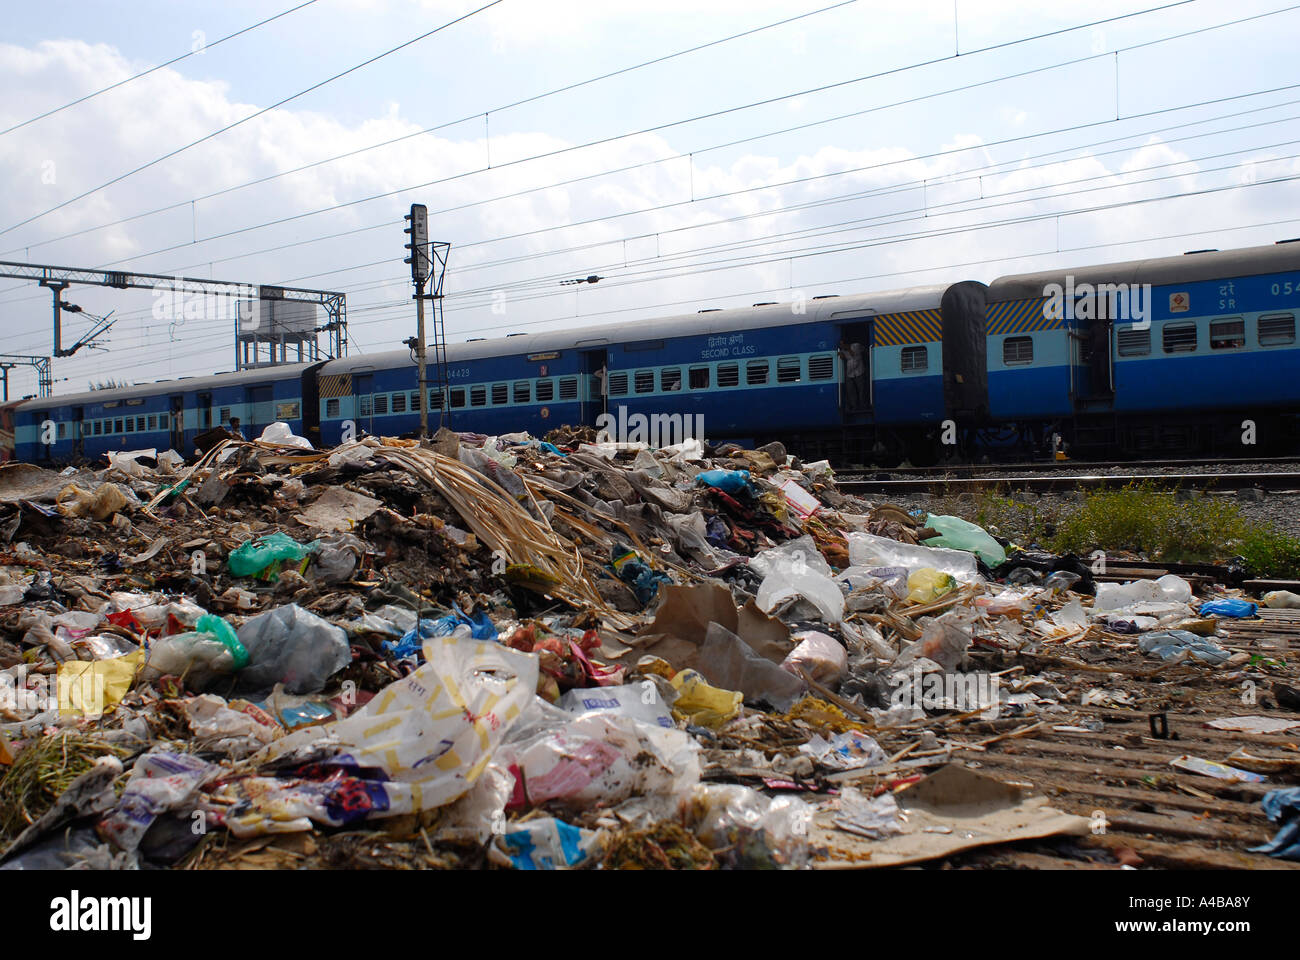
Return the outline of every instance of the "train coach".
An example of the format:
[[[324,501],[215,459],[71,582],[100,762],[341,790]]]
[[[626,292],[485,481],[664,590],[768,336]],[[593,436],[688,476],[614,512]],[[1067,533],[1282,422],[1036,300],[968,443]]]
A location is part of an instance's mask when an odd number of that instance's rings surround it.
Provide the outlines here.
[[[447,346],[447,388],[429,390],[430,423],[486,434],[526,431],[540,436],[559,425],[617,426],[652,418],[689,427],[691,435],[751,444],[781,439],[792,452],[845,464],[933,463],[941,459],[1041,456],[1060,442],[1082,456],[1224,451],[1247,456],[1291,448],[1296,443],[1300,361],[1294,324],[1300,305],[1300,244],[1285,244],[1002,277],[987,285],[973,281],[737,309],[711,310],[657,320],[476,340]],[[411,435],[419,426],[416,366],[408,349],[301,365],[292,365],[25,402],[14,407],[14,450],[19,459],[56,462],[95,457],[111,449],[170,448],[190,454],[195,435],[238,416],[248,437],[278,419],[317,445],[333,445],[352,433]],[[855,381],[848,360],[857,344],[861,374]]]

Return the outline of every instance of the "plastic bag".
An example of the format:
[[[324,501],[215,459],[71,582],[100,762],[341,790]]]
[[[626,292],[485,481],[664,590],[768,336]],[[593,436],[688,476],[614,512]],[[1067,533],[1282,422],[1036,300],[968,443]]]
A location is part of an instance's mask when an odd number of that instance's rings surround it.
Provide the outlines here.
[[[698,782],[700,776],[699,743],[682,731],[665,729],[611,713],[585,713],[557,730],[548,730],[527,741],[504,745],[493,762],[516,772],[516,787],[510,806],[538,805],[554,799],[578,808],[615,803],[637,794],[681,794]]]
[[[317,543],[301,544],[284,533],[277,532],[267,536],[247,541],[230,553],[226,567],[233,576],[252,576],[264,573],[274,564],[289,561],[299,562],[317,550]]]
[[[71,483],[57,494],[56,501],[59,509],[65,516],[80,517],[90,516],[101,522],[134,502],[138,503],[138,499],[131,495],[129,499],[124,489],[113,483],[104,483],[91,492]]]
[[[1236,598],[1221,598],[1203,603],[1198,610],[1202,616],[1212,616],[1234,618],[1245,618],[1257,616],[1257,604]]]
[[[797,539],[789,541],[777,547],[762,551],[747,561],[750,567],[764,577],[778,571],[793,571],[797,573],[811,571],[829,578],[834,575],[831,567],[819,550],[812,536],[805,535]]]
[[[303,437],[295,435],[287,424],[283,422],[276,422],[266,426],[258,441],[309,450],[314,449],[310,441]]]
[[[828,740],[817,734],[799,748],[800,752],[809,755],[820,765],[835,770],[858,769],[883,764],[887,759],[887,755],[874,739],[865,733],[851,730],[834,735]]]
[[[1192,590],[1189,583],[1176,575],[1168,574],[1156,580],[1135,580],[1123,584],[1109,583],[1097,583],[1094,610],[1114,610],[1127,608],[1142,603],[1187,603],[1192,597]]]
[[[161,637],[150,642],[142,677],[149,682],[165,675],[184,676],[193,687],[201,689],[221,674],[229,674],[235,671],[235,651],[211,632],[193,631]]]
[[[1211,664],[1219,664],[1229,659],[1230,652],[1207,639],[1183,630],[1173,630],[1148,634],[1139,639],[1138,646],[1140,652],[1154,654],[1164,660],[1170,660],[1186,650],[1195,658]]]
[[[557,705],[569,713],[580,714],[592,711],[614,713],[668,729],[675,728],[670,707],[659,694],[653,681],[647,681],[619,686],[571,689],[560,698]]]
[[[770,612],[781,603],[796,596],[804,597],[816,606],[824,623],[837,624],[843,619],[845,598],[833,580],[809,569],[800,574],[789,568],[782,568],[768,575],[761,583],[755,600],[762,611]]]
[[[334,825],[437,808],[459,799],[477,782],[504,738],[534,698],[538,669],[537,658],[493,643],[445,638],[425,643],[425,665],[390,685],[347,719],[300,730],[276,741],[249,762],[258,765],[289,756],[333,754],[333,773],[324,781],[248,778],[221,785],[215,799],[246,804],[225,818],[235,836],[310,829],[312,821]]]
[[[1263,606],[1270,608],[1300,609],[1300,595],[1284,590],[1266,592],[1262,597]]]
[[[690,724],[708,728],[716,728],[732,719],[739,713],[743,700],[743,693],[712,686],[696,670],[686,669],[678,672],[671,679],[672,684],[679,694],[672,708],[674,715]]]
[[[746,470],[734,470],[714,469],[701,472],[695,476],[696,484],[713,487],[733,496],[749,489],[750,485],[750,473]]]
[[[806,631],[793,635],[798,645],[787,656],[782,664],[783,668],[796,675],[801,670],[819,683],[834,684],[844,677],[848,670],[847,654],[843,646],[827,634],[815,631]]]
[[[976,556],[968,552],[944,548],[908,544],[867,533],[852,532],[847,535],[851,563],[856,566],[881,567],[906,567],[910,573],[925,568],[935,569],[964,581],[973,581],[979,579]]]
[[[539,818],[520,824],[500,837],[496,848],[503,852],[510,865],[521,870],[548,870],[581,867],[593,861],[600,854],[604,835],[600,832],[576,827],[555,818]]]
[[[769,798],[751,788],[737,785],[701,784],[694,787],[683,804],[682,816],[686,826],[694,832],[700,841],[714,851],[721,867],[739,869],[797,869],[807,865],[809,854],[807,838],[811,826],[813,810],[801,800],[788,796]]]
[[[1006,560],[1005,550],[997,541],[982,528],[975,524],[960,518],[952,516],[931,514],[926,517],[925,526],[936,530],[939,535],[925,541],[927,546],[947,547],[974,553],[990,567],[997,567]]]
[[[345,631],[295,604],[288,604],[247,620],[238,632],[238,638],[247,651],[249,662],[240,675],[239,688],[246,691],[268,690],[277,683],[283,683],[290,693],[300,694],[319,692],[330,676],[351,662],[351,651]]]
[[[901,834],[903,829],[899,819],[899,807],[893,794],[886,793],[874,798],[866,796],[853,787],[845,787],[839,799],[838,809],[833,818],[833,822],[839,829],[874,840]]]
[[[356,569],[366,549],[366,545],[354,536],[345,533],[331,536],[319,541],[312,568],[313,574],[327,584],[341,583],[347,581]]]
[[[235,631],[226,620],[219,616],[211,614],[205,614],[198,618],[194,625],[197,631],[211,634],[230,650],[234,670],[242,669],[249,664],[249,654],[239,639]]]
[[[159,813],[184,807],[194,801],[200,787],[222,769],[189,754],[162,751],[145,755],[137,759],[117,807],[100,824],[101,831],[121,849],[134,851]]]
[[[931,603],[945,596],[957,587],[957,582],[952,575],[930,568],[922,568],[912,573],[908,579],[908,593],[905,600],[911,604],[918,605]]]

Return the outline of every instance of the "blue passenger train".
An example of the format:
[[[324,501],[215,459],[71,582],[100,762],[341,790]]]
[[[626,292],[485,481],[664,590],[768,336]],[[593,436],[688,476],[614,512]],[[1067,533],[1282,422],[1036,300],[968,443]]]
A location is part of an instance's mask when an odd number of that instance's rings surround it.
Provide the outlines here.
[[[777,438],[805,457],[828,457],[838,464],[932,463],[940,459],[1044,455],[1059,437],[1075,456],[1133,456],[1177,452],[1267,453],[1291,448],[1296,441],[1300,362],[1294,318],[1300,306],[1300,243],[1275,245],[1002,277],[989,284],[966,280],[912,289],[696,313],[656,320],[472,341],[447,346],[446,390],[430,389],[431,423],[490,435],[525,430],[539,436],[560,425],[597,425],[622,416],[701,417],[707,439],[760,443]],[[194,437],[237,416],[247,437],[280,420],[318,445],[333,445],[350,432],[400,436],[418,429],[416,366],[404,350],[26,401],[12,408],[14,453],[19,460],[61,462],[146,446],[192,454]],[[861,344],[862,379],[849,385],[845,360]]]

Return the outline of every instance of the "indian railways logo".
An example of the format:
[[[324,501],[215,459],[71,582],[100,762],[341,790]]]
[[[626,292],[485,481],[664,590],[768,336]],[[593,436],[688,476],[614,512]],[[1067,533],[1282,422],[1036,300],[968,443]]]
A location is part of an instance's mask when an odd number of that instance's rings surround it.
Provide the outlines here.
[[[1105,283],[1099,284],[1083,283],[1076,285],[1072,275],[1067,275],[1065,285],[1051,283],[1044,286],[1043,316],[1048,319],[1082,320],[1099,319],[1131,322],[1135,330],[1149,329],[1151,322],[1152,288],[1150,284]]]

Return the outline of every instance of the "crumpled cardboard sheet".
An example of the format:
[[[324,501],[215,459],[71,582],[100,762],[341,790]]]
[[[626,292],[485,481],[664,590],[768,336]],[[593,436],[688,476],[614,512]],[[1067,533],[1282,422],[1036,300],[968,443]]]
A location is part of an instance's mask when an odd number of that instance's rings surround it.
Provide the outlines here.
[[[296,520],[306,526],[333,532],[348,532],[371,515],[383,505],[380,501],[340,487],[332,487],[301,513],[295,516]]]
[[[631,663],[645,654],[661,657],[677,669],[695,667],[710,624],[716,623],[738,636],[755,652],[779,665],[796,645],[789,638],[789,628],[779,620],[763,614],[751,600],[739,609],[726,588],[716,582],[693,586],[663,586],[660,591],[661,601],[652,622],[641,629],[629,645],[633,648],[627,656]]]
[[[870,840],[836,828],[832,823],[839,802],[833,799],[815,815],[808,840],[814,849],[828,848],[827,854],[815,853],[813,862],[814,869],[845,869],[897,866],[933,860],[977,847],[1062,834],[1083,835],[1091,829],[1089,819],[1051,808],[1046,797],[1029,795],[1025,788],[1003,782],[957,764],[949,764],[895,796],[905,818],[900,835],[881,840]],[[951,832],[926,832],[927,828],[949,828]]]

